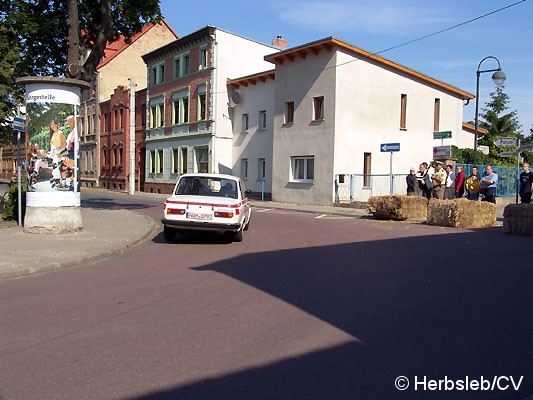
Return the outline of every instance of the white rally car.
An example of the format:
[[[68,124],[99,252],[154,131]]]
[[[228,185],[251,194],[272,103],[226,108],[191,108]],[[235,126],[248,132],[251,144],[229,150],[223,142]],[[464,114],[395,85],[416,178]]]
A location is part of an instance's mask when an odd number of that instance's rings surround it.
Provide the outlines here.
[[[242,180],[235,176],[219,174],[196,173],[198,174],[184,174],[178,179],[172,195],[165,202],[163,219],[161,220],[164,226],[164,238],[168,241],[174,241],[176,232],[189,231],[211,231],[222,232],[231,236],[234,241],[243,241],[243,231],[248,229],[251,215],[251,209]]]

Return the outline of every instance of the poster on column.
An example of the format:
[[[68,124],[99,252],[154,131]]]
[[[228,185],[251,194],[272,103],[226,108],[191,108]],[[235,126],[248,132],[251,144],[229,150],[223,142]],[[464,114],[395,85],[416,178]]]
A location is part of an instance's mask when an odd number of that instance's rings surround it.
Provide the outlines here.
[[[79,137],[78,133],[79,119],[80,89],[75,87],[45,83],[26,85],[26,105],[28,120],[28,133],[27,204],[31,206],[49,207],[80,206],[80,200],[78,179],[79,151]]]

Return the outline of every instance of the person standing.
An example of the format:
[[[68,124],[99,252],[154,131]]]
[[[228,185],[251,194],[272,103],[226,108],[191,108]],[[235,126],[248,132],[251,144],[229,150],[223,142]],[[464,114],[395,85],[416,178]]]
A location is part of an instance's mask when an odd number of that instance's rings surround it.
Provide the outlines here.
[[[415,168],[411,168],[409,173],[406,178],[407,190],[407,195],[415,195],[418,191],[417,186],[417,182],[415,178]]]
[[[533,172],[529,171],[530,164],[527,162],[523,162],[523,172],[521,172],[519,177],[520,181],[519,193],[520,195],[521,203],[527,204],[531,203],[532,194],[533,178]]]
[[[465,180],[466,178],[462,166],[457,166],[456,169],[457,173],[456,174],[454,183],[455,191],[455,197],[458,198],[462,198],[464,194]]]
[[[419,196],[429,199],[431,195],[431,191],[432,183],[429,175],[428,166],[427,162],[420,163],[419,170],[415,176],[416,182],[417,180],[419,190],[418,191]]]
[[[493,167],[490,163],[486,165],[485,175],[481,178],[481,186],[483,197],[482,201],[490,202],[496,204],[496,190],[498,181],[498,177],[497,173],[493,171]]]
[[[480,181],[478,173],[478,169],[477,165],[472,167],[472,172],[470,176],[466,181],[466,188],[468,195],[468,200],[478,201],[481,188]]]
[[[446,172],[443,168],[443,163],[437,160],[435,168],[435,173],[431,176],[432,182],[432,197],[440,200],[444,199],[445,188],[446,180]]]
[[[453,171],[453,166],[449,164],[446,167],[446,175],[444,199],[453,200],[455,197],[455,184],[454,186],[455,178],[455,174]]]

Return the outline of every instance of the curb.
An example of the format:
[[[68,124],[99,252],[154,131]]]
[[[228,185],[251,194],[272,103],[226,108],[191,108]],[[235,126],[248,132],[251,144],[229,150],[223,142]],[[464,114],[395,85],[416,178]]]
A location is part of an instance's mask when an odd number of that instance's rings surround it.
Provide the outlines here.
[[[100,253],[86,256],[81,258],[58,263],[59,262],[53,262],[48,265],[41,268],[32,268],[24,267],[15,271],[0,272],[0,280],[14,279],[26,276],[55,271],[78,266],[86,263],[105,259],[117,255],[121,254],[140,245],[155,234],[159,227],[152,218],[133,210],[126,210],[143,217],[145,219],[148,229],[145,230],[144,233],[130,242],[114,250],[103,251]]]

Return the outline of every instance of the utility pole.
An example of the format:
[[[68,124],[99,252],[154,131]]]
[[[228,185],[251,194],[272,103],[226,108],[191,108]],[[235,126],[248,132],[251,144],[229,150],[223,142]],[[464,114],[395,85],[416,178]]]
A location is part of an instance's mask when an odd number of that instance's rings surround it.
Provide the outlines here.
[[[129,138],[129,167],[130,171],[129,176],[129,194],[134,196],[135,190],[135,168],[136,154],[135,143],[136,145],[135,136],[135,116],[136,112],[135,107],[135,81],[133,77],[129,78],[130,82],[130,100],[129,115],[130,119]]]

